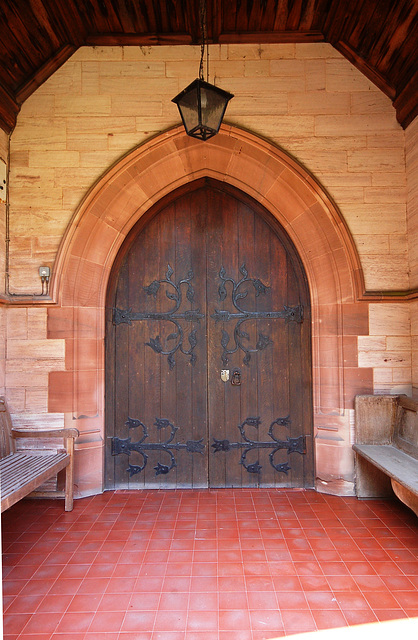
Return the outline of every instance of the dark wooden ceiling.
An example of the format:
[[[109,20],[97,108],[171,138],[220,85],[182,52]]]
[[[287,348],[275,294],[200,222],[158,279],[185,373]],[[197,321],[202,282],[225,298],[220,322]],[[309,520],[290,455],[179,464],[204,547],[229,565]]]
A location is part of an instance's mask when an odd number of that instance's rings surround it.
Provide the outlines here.
[[[393,101],[399,123],[405,128],[418,113],[418,0],[206,0],[208,41],[212,43],[329,42],[384,92]],[[199,0],[0,0],[0,125],[8,131],[13,130],[20,107],[24,100],[82,45],[156,45],[199,44],[201,40]]]

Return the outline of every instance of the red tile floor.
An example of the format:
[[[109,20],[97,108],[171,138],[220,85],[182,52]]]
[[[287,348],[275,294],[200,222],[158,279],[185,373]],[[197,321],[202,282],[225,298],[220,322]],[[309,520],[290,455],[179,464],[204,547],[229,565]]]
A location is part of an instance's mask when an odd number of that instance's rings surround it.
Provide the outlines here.
[[[259,640],[326,628],[418,616],[418,518],[400,503],[380,500],[360,501],[351,497],[341,498],[300,490],[225,490],[114,492],[75,501],[74,512],[65,513],[61,502],[26,500],[19,503],[3,514],[4,640],[188,640]]]

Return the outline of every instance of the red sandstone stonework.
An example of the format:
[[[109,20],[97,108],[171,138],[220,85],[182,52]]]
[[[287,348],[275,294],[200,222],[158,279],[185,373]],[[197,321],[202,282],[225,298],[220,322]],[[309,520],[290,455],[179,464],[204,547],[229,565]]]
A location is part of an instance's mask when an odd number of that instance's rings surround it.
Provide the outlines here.
[[[353,488],[353,458],[351,449],[349,412],[352,408],[355,394],[373,392],[372,369],[357,368],[357,340],[345,341],[346,336],[354,337],[367,332],[368,304],[362,300],[363,282],[361,267],[353,241],[342,217],[318,182],[299,164],[280,149],[250,133],[231,126],[223,126],[219,135],[204,143],[188,138],[180,126],[147,142],[125,157],[101,178],[75,214],[61,246],[56,265],[53,295],[59,306],[49,309],[49,337],[66,338],[66,372],[51,373],[49,379],[49,412],[65,412],[66,419],[82,431],[89,430],[100,432],[86,435],[80,439],[76,482],[79,496],[101,491],[103,471],[102,444],[104,440],[104,310],[108,278],[119,249],[128,232],[151,205],[176,188],[199,178],[208,176],[235,186],[259,201],[285,228],[299,253],[308,277],[311,297],[313,330],[312,348],[314,397],[314,432],[316,439],[316,473],[319,490],[340,493],[351,493]]]

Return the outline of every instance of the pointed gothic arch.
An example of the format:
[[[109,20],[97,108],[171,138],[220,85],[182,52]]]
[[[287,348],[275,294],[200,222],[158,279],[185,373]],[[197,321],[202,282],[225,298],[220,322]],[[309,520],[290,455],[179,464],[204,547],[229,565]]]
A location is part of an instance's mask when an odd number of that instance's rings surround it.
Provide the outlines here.
[[[226,182],[246,193],[265,207],[283,226],[297,249],[308,278],[312,305],[313,386],[317,476],[324,491],[329,481],[333,491],[351,491],[353,471],[352,455],[349,437],[349,414],[355,393],[370,392],[371,372],[356,366],[356,347],[351,346],[349,366],[345,357],[346,337],[364,332],[368,306],[360,301],[363,284],[361,265],[353,240],[341,214],[323,188],[308,171],[281,149],[247,131],[224,125],[218,135],[204,143],[188,138],[181,127],[167,131],[130,152],[103,175],[87,196],[72,219],[59,251],[52,288],[57,307],[48,309],[52,328],[62,319],[59,335],[67,340],[68,368],[66,372],[51,372],[49,384],[49,410],[63,412],[71,420],[77,420],[80,430],[95,428],[104,433],[104,312],[107,284],[112,265],[123,242],[132,227],[151,206],[176,188],[202,177],[207,177]],[[90,456],[80,457],[77,482],[80,495],[102,490],[102,450],[98,445]]]

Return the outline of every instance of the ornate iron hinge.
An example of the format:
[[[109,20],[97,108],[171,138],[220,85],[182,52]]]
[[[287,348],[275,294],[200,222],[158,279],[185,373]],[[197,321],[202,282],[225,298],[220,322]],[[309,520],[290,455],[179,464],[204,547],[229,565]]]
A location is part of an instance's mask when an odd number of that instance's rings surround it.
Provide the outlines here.
[[[247,454],[255,450],[266,449],[272,449],[269,455],[269,460],[272,467],[277,471],[287,474],[291,468],[288,462],[282,463],[274,463],[274,457],[277,452],[283,449],[287,450],[288,454],[293,453],[306,454],[306,438],[304,435],[294,438],[288,438],[285,440],[280,440],[275,436],[273,432],[275,425],[290,427],[291,421],[289,416],[282,418],[278,418],[271,423],[268,433],[273,442],[268,441],[262,442],[253,440],[246,435],[245,430],[246,425],[257,429],[261,423],[260,417],[247,417],[245,421],[237,426],[243,438],[241,442],[231,442],[228,440],[219,440],[213,437],[214,443],[210,446],[214,449],[214,453],[221,451],[227,452],[232,449],[244,449],[239,463],[244,466],[248,473],[260,474],[262,467],[258,461],[253,463],[247,463]]]
[[[248,320],[269,319],[284,319],[286,324],[292,322],[303,323],[303,306],[299,305],[294,307],[284,306],[282,311],[250,311],[242,308],[239,301],[247,297],[248,291],[239,290],[244,283],[251,283],[255,290],[255,296],[265,295],[268,287],[262,283],[260,279],[249,277],[244,263],[239,270],[243,277],[237,282],[232,278],[226,276],[226,270],[222,267],[219,273],[221,283],[218,288],[219,301],[223,302],[227,296],[226,282],[232,283],[232,303],[237,312],[216,309],[211,316],[217,322],[227,323],[231,320],[237,320],[234,330],[234,344],[233,348],[228,348],[230,337],[227,331],[222,330],[221,345],[223,349],[221,357],[225,368],[228,364],[228,356],[240,350],[244,352],[244,364],[248,365],[251,359],[251,354],[260,352],[272,344],[272,340],[267,336],[261,333],[259,334],[255,348],[250,348],[242,341],[250,338],[249,334],[240,327]]]
[[[205,446],[203,443],[203,437],[199,440],[189,440],[185,443],[173,443],[173,440],[179,428],[175,426],[167,419],[157,418],[154,424],[159,431],[166,428],[170,428],[170,432],[165,442],[151,443],[144,442],[149,436],[147,428],[144,423],[139,420],[128,417],[128,419],[125,423],[129,430],[137,428],[142,428],[143,435],[138,441],[132,442],[130,437],[123,439],[116,437],[111,438],[112,444],[112,455],[115,456],[122,454],[130,455],[134,451],[138,453],[142,456],[143,461],[141,465],[135,465],[129,464],[127,471],[130,477],[143,471],[147,464],[148,458],[147,451],[161,451],[167,453],[170,457],[170,464],[166,465],[159,462],[154,468],[156,476],[168,474],[177,464],[173,451],[185,450],[191,453],[203,453]]]
[[[191,309],[178,313],[183,301],[181,285],[187,285],[186,298],[191,304],[194,299],[194,290],[191,282],[194,276],[193,271],[189,270],[187,277],[179,280],[176,284],[171,278],[174,272],[168,263],[166,277],[160,280],[155,280],[147,286],[143,287],[147,294],[155,299],[162,285],[168,286],[165,292],[167,297],[174,302],[174,307],[166,312],[133,312],[132,308],[126,309],[113,308],[113,324],[118,325],[124,323],[131,325],[133,321],[150,320],[167,321],[173,323],[176,330],[166,338],[166,342],[173,342],[171,349],[161,343],[161,339],[159,335],[149,340],[146,345],[152,348],[156,353],[167,356],[170,370],[175,367],[175,353],[179,351],[190,358],[192,366],[196,361],[196,356],[193,352],[197,344],[196,329],[192,330],[188,335],[189,349],[185,348],[184,341],[185,336],[180,321],[183,320],[189,323],[198,323],[206,316],[197,309]]]

